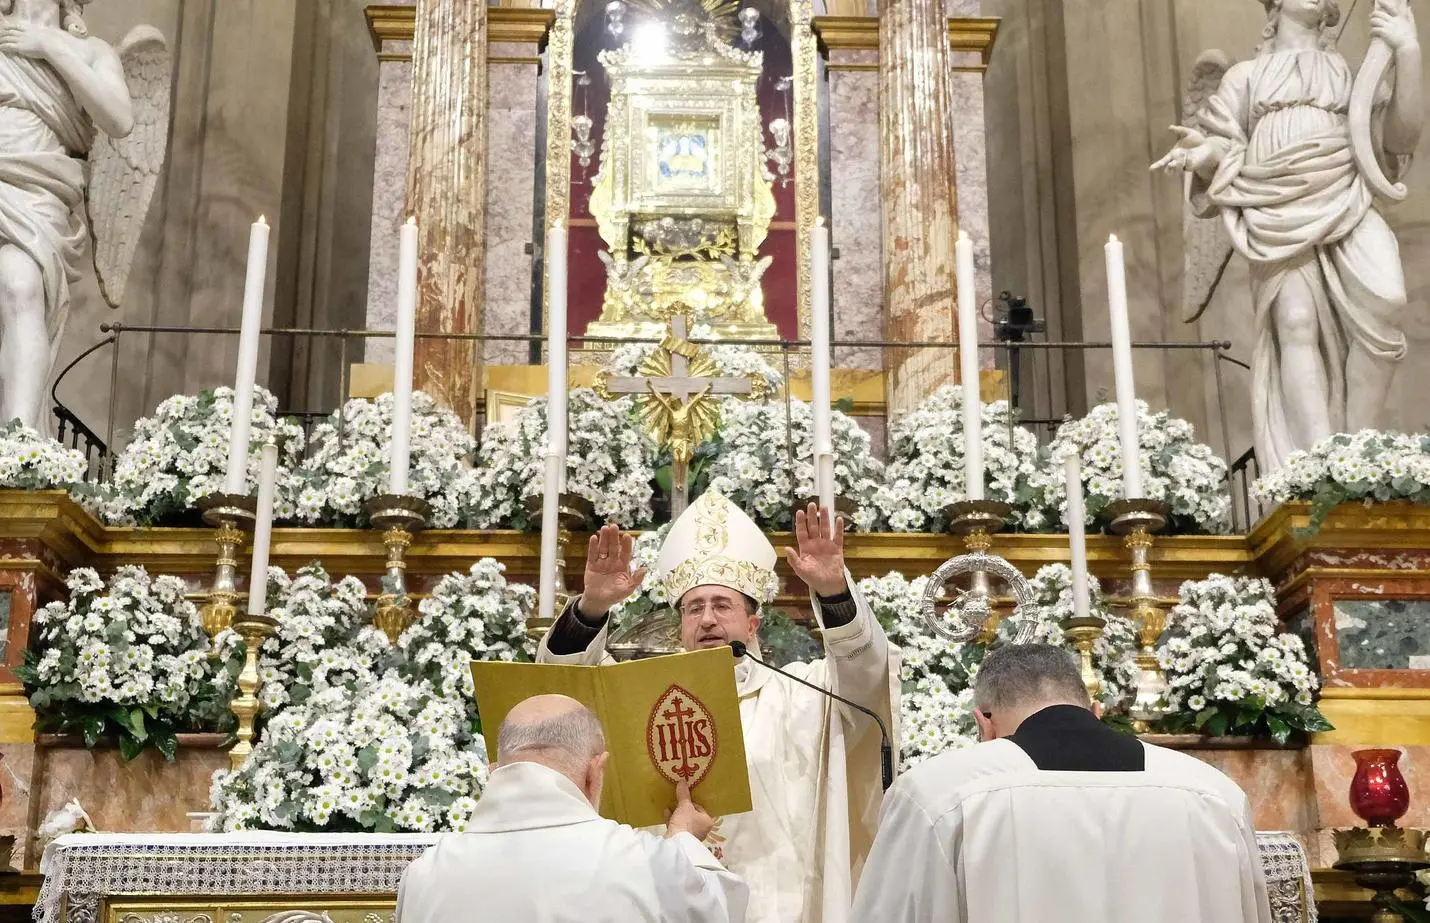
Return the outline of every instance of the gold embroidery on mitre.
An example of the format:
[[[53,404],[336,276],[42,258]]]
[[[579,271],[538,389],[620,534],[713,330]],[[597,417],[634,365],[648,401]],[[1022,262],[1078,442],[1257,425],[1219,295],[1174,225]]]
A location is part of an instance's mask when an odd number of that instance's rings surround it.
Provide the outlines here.
[[[695,547],[697,555],[712,555],[725,549],[728,543],[728,501],[723,496],[712,491],[708,491],[695,501],[696,534]]]
[[[734,560],[723,556],[688,559],[671,570],[664,580],[667,597],[673,605],[689,590],[701,585],[715,585],[727,587],[759,601],[763,600],[771,571],[748,561]]]

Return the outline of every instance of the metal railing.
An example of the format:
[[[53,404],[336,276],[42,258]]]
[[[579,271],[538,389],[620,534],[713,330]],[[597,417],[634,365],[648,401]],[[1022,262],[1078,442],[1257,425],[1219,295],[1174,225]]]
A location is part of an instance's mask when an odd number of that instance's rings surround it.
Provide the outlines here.
[[[105,337],[79,355],[57,377],[51,391],[55,416],[63,433],[90,456],[92,475],[100,479],[108,475],[110,455],[116,450],[116,419],[121,348],[126,335],[239,336],[238,327],[162,325],[133,325],[109,323],[99,327]],[[1194,351],[1210,356],[1222,458],[1237,457],[1228,470],[1228,489],[1232,491],[1234,526],[1244,528],[1254,520],[1249,486],[1256,476],[1254,452],[1235,452],[1229,431],[1223,363],[1247,370],[1249,365],[1229,354],[1233,344],[1223,340],[1205,341],[1144,341],[1132,343],[1134,351]],[[102,439],[57,397],[60,384],[81,362],[109,346],[111,384],[107,430]],[[269,327],[260,331],[261,336],[337,340],[340,405],[348,392],[353,345],[395,337],[393,330]],[[1011,360],[1022,361],[1021,357],[1043,357],[1046,370],[1051,356],[1112,350],[1111,341],[1018,341],[979,344],[994,354],[999,368],[1007,368]],[[792,359],[811,345],[807,339],[691,340],[696,343],[750,347],[777,356],[787,383],[795,364]],[[538,353],[546,338],[540,334],[416,333],[416,339],[475,343],[510,342],[530,344]],[[945,341],[891,341],[879,339],[834,339],[830,345],[835,349],[909,350],[920,349],[956,349],[958,344]],[[1062,413],[1034,414],[1015,404],[1010,426],[1026,426],[1045,444],[1074,407],[1065,403]],[[623,343],[659,343],[657,337],[614,340],[610,337],[570,336],[573,355],[606,354]],[[307,437],[333,410],[311,409],[299,411],[281,409],[279,415],[297,417]],[[484,407],[479,407],[473,430],[480,435]]]

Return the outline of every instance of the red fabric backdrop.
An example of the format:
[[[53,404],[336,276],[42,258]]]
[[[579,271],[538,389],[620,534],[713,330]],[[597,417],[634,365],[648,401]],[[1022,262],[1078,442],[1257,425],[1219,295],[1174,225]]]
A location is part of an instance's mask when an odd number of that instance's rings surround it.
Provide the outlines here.
[[[598,166],[599,149],[584,177],[576,155],[572,154],[570,202],[571,206],[568,263],[568,303],[569,329],[573,335],[583,335],[588,324],[599,318],[605,289],[605,267],[596,254],[605,248],[588,208],[592,179]],[[784,339],[797,337],[797,278],[793,167],[787,187],[774,183],[776,214],[760,253],[774,258],[763,279],[766,314]],[[592,137],[599,144],[604,128],[604,118],[610,90],[604,70],[595,58],[610,42],[601,17],[594,17],[576,38],[572,69],[588,74],[590,87],[572,86],[572,115],[581,113],[584,92],[587,113],[593,122]],[[756,48],[764,53],[764,69],[757,92],[765,126],[774,118],[787,118],[786,95],[775,89],[779,80],[793,71],[789,41],[766,21]],[[773,144],[766,131],[765,144]]]

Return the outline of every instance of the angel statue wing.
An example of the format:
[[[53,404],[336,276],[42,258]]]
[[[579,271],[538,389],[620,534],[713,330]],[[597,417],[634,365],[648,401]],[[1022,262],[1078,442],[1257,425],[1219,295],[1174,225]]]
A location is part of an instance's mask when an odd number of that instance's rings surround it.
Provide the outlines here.
[[[1233,253],[1233,248],[1220,216],[1210,219],[1200,218],[1188,204],[1184,212],[1183,322],[1195,323],[1208,307]],[[1185,126],[1202,131],[1201,113],[1211,96],[1215,93],[1232,62],[1225,53],[1214,49],[1203,52],[1194,63],[1182,105],[1182,119]],[[1190,188],[1193,176],[1187,172],[1183,182]]]
[[[134,129],[127,138],[117,139],[99,134],[88,157],[90,174],[86,199],[97,277],[107,304],[116,309],[121,303],[145,221],[166,159],[171,101],[172,55],[163,34],[151,26],[136,26],[117,48],[134,105]]]

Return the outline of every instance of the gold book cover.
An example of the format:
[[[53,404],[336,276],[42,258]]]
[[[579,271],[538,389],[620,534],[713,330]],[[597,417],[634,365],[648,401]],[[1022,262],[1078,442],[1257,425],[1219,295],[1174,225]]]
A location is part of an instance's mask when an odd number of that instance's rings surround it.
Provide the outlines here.
[[[475,692],[490,759],[496,761],[497,728],[513,706],[529,697],[542,694],[565,694],[592,708],[603,725],[610,754],[600,814],[635,827],[660,826],[675,803],[675,784],[682,779],[690,785],[693,800],[715,817],[751,811],[751,795],[731,650],[721,648],[598,666],[578,666],[492,662],[472,662]]]

